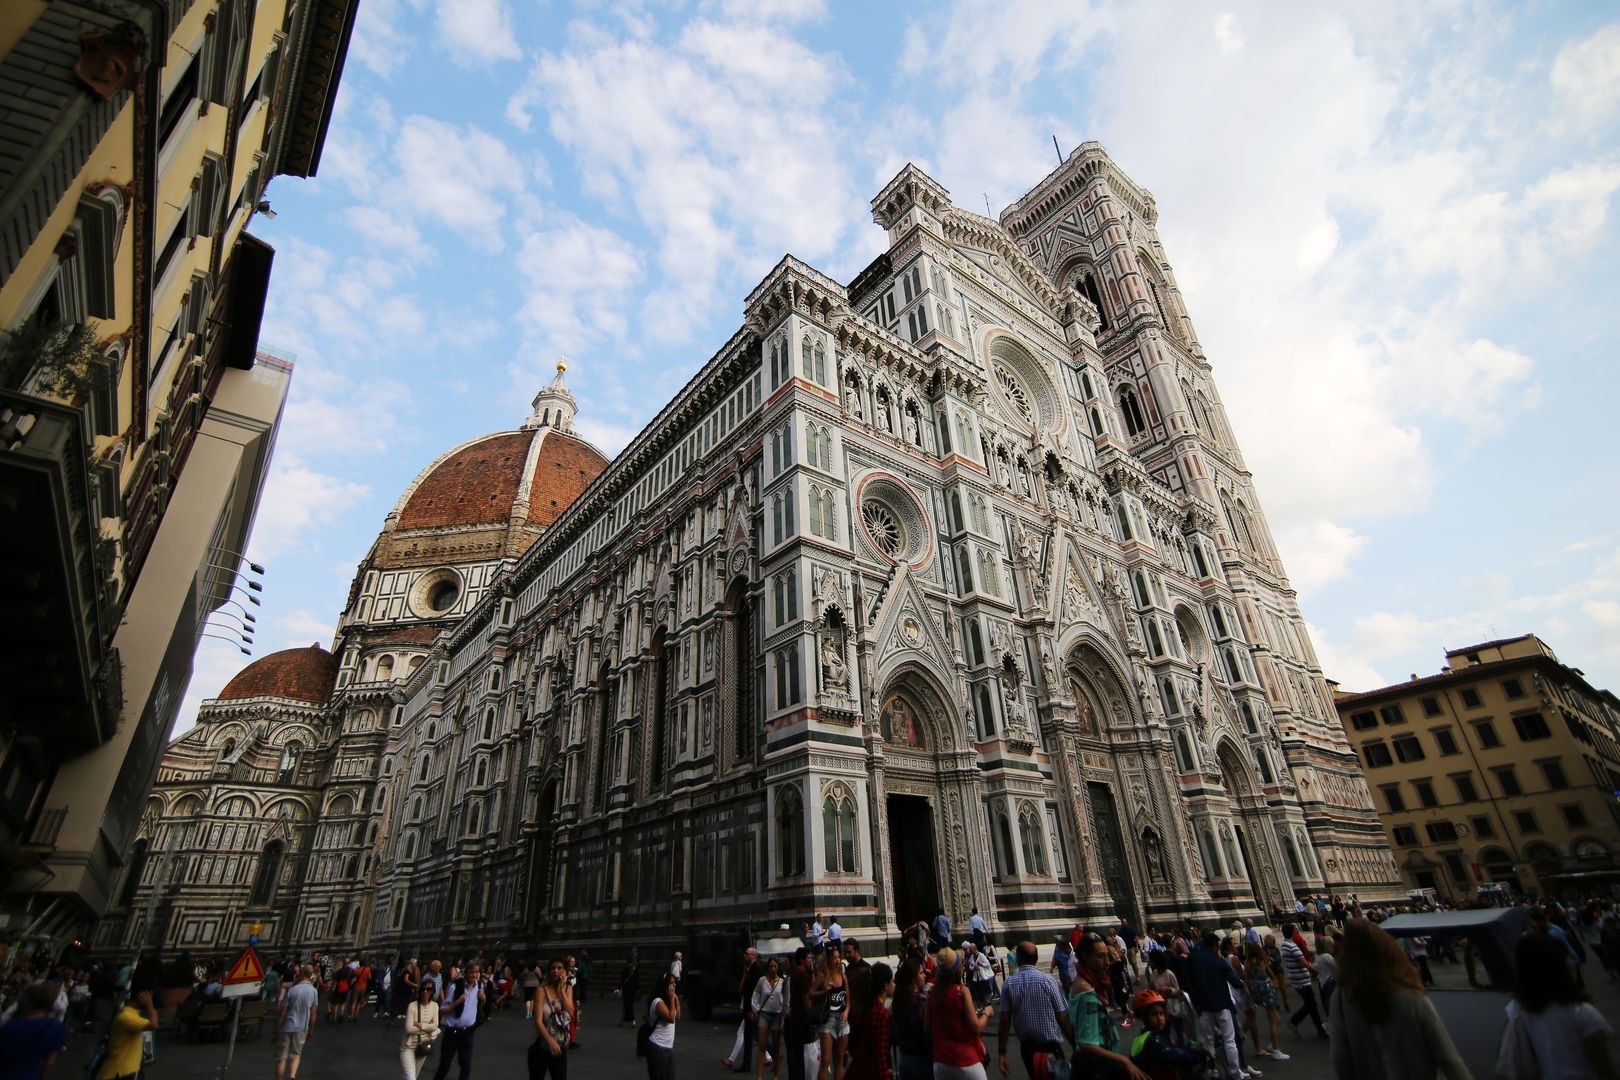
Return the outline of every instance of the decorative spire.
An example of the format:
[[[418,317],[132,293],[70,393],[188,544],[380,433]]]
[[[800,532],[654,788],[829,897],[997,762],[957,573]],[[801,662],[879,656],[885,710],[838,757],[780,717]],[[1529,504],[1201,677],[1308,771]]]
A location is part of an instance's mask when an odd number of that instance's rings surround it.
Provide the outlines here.
[[[576,402],[566,383],[567,360],[565,356],[559,356],[556,365],[556,373],[552,381],[537,394],[532,403],[532,412],[523,425],[523,429],[550,428],[566,432],[572,432],[573,420],[577,410]]]

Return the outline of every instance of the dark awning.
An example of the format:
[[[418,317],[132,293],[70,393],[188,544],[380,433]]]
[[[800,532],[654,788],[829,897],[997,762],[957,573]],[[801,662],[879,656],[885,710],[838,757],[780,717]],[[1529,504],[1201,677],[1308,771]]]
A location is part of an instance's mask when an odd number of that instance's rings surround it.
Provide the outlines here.
[[[228,366],[245,370],[253,367],[266,300],[274,253],[273,247],[244,231],[239,238],[231,258],[230,284],[224,316],[226,324],[223,362]]]

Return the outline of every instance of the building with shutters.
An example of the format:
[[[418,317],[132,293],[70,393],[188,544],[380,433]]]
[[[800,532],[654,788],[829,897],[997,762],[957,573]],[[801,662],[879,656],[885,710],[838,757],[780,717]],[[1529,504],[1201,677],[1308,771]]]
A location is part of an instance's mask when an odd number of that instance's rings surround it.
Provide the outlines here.
[[[1401,875],[1411,889],[1428,889],[1459,902],[1475,897],[1481,884],[1494,881],[1521,895],[1577,895],[1606,890],[1620,878],[1620,706],[1613,692],[1594,688],[1579,669],[1566,665],[1534,634],[1447,650],[1441,673],[1374,690],[1336,694],[1339,715],[1362,763]]]
[[[204,618],[240,597],[238,565],[262,488],[292,369],[287,359],[261,352],[257,339],[273,251],[245,230],[273,176],[314,174],[356,8],[350,0],[19,0],[0,6],[0,673],[0,923],[7,938],[70,939],[105,909],[121,877],[149,785],[186,687]]]
[[[1157,231],[1154,198],[1088,142],[995,221],[955,207],[939,183],[908,165],[871,202],[889,248],[848,284],[785,257],[745,299],[739,329],[611,463],[552,433],[537,444],[521,432],[573,423],[559,373],[523,428],[455,449],[410,486],[357,575],[338,622],[330,700],[321,718],[280,691],[209,702],[196,730],[172,747],[141,832],[151,856],[187,859],[172,888],[153,870],[126,888],[130,926],[162,902],[167,926],[211,924],[222,949],[243,939],[247,920],[275,923],[272,948],[513,947],[553,940],[687,947],[739,929],[835,912],[847,932],[892,945],[904,926],[943,907],[961,925],[975,906],[996,929],[1034,935],[1117,912],[1139,919],[1257,914],[1321,892],[1397,897],[1400,881]],[[232,898],[185,883],[216,851],[213,828],[257,822],[220,875]],[[295,785],[240,792],[271,779],[291,728],[273,721],[278,709],[301,711]],[[287,836],[267,832],[284,811],[304,823]],[[269,892],[251,893],[265,865],[280,873]]]

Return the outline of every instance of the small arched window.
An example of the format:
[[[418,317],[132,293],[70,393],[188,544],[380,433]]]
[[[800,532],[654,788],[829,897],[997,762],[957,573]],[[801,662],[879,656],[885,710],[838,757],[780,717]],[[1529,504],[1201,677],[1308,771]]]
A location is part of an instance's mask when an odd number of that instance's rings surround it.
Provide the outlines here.
[[[429,772],[430,762],[431,755],[423,755],[417,777],[418,782],[422,782],[427,780]]]
[[[285,844],[278,839],[267,844],[261,853],[250,895],[250,903],[257,906],[267,905],[273,902],[276,886],[280,876],[285,852]]]
[[[982,683],[978,685],[976,700],[976,713],[978,721],[980,738],[988,740],[995,735],[995,722],[990,692],[986,683]]]
[[[392,679],[395,665],[395,658],[391,655],[385,655],[378,660],[375,680],[384,681]]]
[[[1021,850],[1026,873],[1033,876],[1045,876],[1047,872],[1044,851],[1044,835],[1039,814],[1032,803],[1021,803],[1019,810]]]
[[[477,763],[475,777],[475,784],[482,785],[486,783],[487,775],[487,760],[480,758]]]
[[[786,787],[778,791],[776,813],[777,829],[778,867],[780,877],[796,877],[805,873],[804,826],[802,800],[796,788]]]
[[[302,748],[300,743],[293,742],[285,746],[280,761],[278,771],[278,782],[285,784],[291,783],[296,773]]]
[[[998,871],[1003,878],[1016,876],[1015,860],[1008,815],[1004,808],[998,806],[993,810],[994,828],[993,836],[996,852]]]
[[[475,835],[479,834],[480,820],[480,805],[475,802],[470,806],[468,819],[469,823],[468,828],[468,834]]]
[[[495,717],[495,710],[491,708],[486,711],[484,716],[482,732],[481,738],[486,741],[493,738]]]
[[[853,795],[844,784],[835,784],[828,788],[823,801],[823,818],[826,870],[830,873],[852,874],[858,872],[858,849],[857,814]]]
[[[1121,415],[1125,423],[1128,435],[1134,438],[1146,430],[1146,425],[1137,395],[1132,387],[1126,386],[1119,391],[1118,403]]]

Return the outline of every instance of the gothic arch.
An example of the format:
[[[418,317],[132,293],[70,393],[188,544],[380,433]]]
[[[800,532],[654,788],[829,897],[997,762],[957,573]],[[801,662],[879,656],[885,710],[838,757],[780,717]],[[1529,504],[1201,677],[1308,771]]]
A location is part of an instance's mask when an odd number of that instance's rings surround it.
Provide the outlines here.
[[[1097,703],[1109,711],[1117,711],[1134,724],[1142,722],[1141,707],[1130,691],[1133,681],[1128,675],[1129,665],[1113,643],[1101,637],[1085,623],[1071,626],[1059,636],[1057,652],[1064,657],[1065,676],[1080,674],[1097,695]],[[1099,717],[1099,732],[1106,730],[1106,718]]]
[[[1261,788],[1258,779],[1231,738],[1222,736],[1216,748],[1216,760],[1220,767],[1228,794],[1236,801],[1247,802],[1260,794]]]
[[[921,731],[923,745],[935,753],[956,751],[965,748],[967,736],[964,720],[950,697],[942,689],[951,682],[935,669],[932,658],[913,653],[879,673],[877,682],[883,689],[879,703],[887,702],[898,694],[914,706],[915,720]]]

